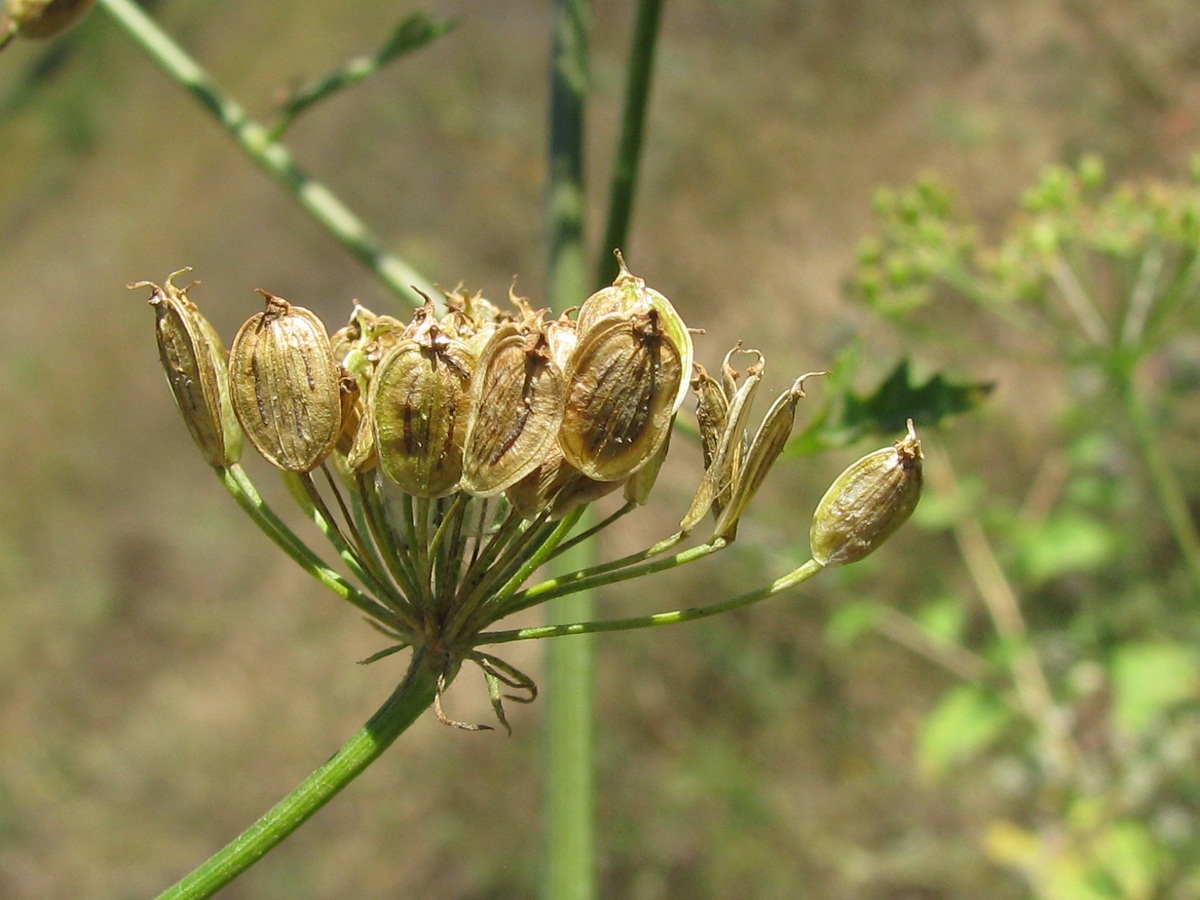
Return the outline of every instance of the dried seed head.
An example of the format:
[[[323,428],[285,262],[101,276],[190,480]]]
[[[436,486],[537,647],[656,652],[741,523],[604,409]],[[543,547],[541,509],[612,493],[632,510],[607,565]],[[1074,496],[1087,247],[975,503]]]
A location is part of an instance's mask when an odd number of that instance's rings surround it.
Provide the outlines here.
[[[219,467],[231,465],[239,459],[242,446],[242,434],[231,405],[225,350],[216,331],[186,294],[189,286],[179,290],[173,283],[173,278],[191,270],[186,268],[169,275],[162,287],[145,281],[128,284],[129,290],[148,286],[154,291],[150,301],[156,312],[156,332],[161,362],[179,409],[195,441],[210,466]]]
[[[910,419],[907,435],[891,447],[878,450],[856,461],[837,478],[819,503],[812,522],[810,537],[813,558],[824,566],[844,565],[865,558],[909,518],[919,501],[923,482],[921,445]]]
[[[234,409],[250,441],[267,460],[287,472],[308,472],[320,464],[331,452],[342,430],[342,402],[341,375],[323,324],[313,313],[268,293],[259,291],[266,300],[266,310],[250,318],[238,332],[230,351],[230,377]]]
[[[92,0],[6,0],[5,9],[9,32],[14,32],[20,36],[39,39],[53,36],[66,29],[85,13],[92,6]]]
[[[425,315],[412,332],[413,336],[400,342],[379,362],[371,381],[368,406],[375,430],[377,455],[384,473],[407,493],[424,498],[436,498],[454,491],[462,475],[462,456],[468,419],[471,376],[475,361],[464,342],[448,337],[431,315]]]
[[[464,446],[462,488],[473,495],[484,497],[493,496],[509,488],[543,462],[556,441],[563,413],[564,377],[552,360],[540,321],[534,319],[526,327],[510,323],[500,326],[484,349],[473,374],[471,385],[470,418]]]
[[[804,374],[794,382],[791,388],[780,395],[769,409],[751,443],[725,506],[718,517],[713,537],[732,541],[740,517],[761,486],[768,472],[784,449],[793,428],[797,403],[805,396],[803,384],[810,377],[829,374],[824,371]]]

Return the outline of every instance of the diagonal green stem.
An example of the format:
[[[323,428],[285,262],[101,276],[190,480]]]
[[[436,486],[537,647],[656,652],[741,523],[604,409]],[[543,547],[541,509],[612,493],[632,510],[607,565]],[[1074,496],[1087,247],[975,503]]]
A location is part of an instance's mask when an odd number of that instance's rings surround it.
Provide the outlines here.
[[[249,828],[187,876],[161,894],[157,900],[194,900],[211,897],[294,831],[359,775],[395,741],[434,701],[441,669],[421,651],[415,651],[404,679],[385,703],[357,733],[330,759]]]
[[[225,93],[205,71],[132,0],[98,0],[97,5],[105,9],[114,19],[170,77],[197,99],[229,133],[239,147],[278,183],[310,215],[395,294],[417,307],[425,301],[419,291],[433,297],[438,293],[415,269],[385,249],[381,242],[353,212],[324,184],[308,176],[297,164],[286,146],[272,138],[264,126],[249,117],[244,108]]]
[[[393,31],[386,42],[374,53],[354,58],[325,76],[300,88],[286,101],[270,131],[271,140],[278,140],[297,117],[317,103],[342,90],[353,87],[400,57],[427,44],[451,30],[455,22],[431,19],[426,13],[418,11],[405,18]]]
[[[269,538],[300,566],[338,596],[354,605],[367,615],[398,630],[405,630],[404,621],[394,612],[354,587],[316,555],[265,503],[239,465],[235,464],[226,469],[216,469],[217,474],[228,491],[239,505]]]
[[[801,567],[760,588],[717,603],[637,617],[535,627],[505,631],[482,632],[478,636],[477,645],[491,645],[516,641],[644,628],[688,622],[722,613],[769,598],[808,580],[824,569],[819,563],[811,559]]]

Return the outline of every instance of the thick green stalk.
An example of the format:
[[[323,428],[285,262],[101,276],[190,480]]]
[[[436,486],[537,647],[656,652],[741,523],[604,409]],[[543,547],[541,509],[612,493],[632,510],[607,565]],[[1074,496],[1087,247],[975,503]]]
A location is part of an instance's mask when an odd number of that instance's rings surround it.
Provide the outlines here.
[[[196,98],[229,133],[240,148],[278,183],[300,206],[399,297],[416,306],[425,301],[418,291],[437,297],[439,292],[408,264],[385,249],[381,242],[353,212],[325,185],[302,171],[285,145],[272,138],[267,128],[249,117],[244,108],[225,93],[205,71],[132,0],[98,0],[97,5],[105,9],[128,34],[138,43],[166,74]]]
[[[542,895],[549,900],[590,900],[595,892],[593,749],[593,684],[594,650],[590,639],[549,644],[546,661],[543,834],[544,860]],[[585,200],[583,173],[584,110],[588,84],[587,47],[590,11],[587,0],[554,0],[552,16],[547,205],[550,302],[558,310],[581,303],[589,292],[583,235]],[[591,619],[595,600],[584,591],[556,602],[548,616]]]
[[[190,900],[211,897],[288,836],[360,774],[434,702],[440,672],[422,652],[416,651],[403,681],[379,710],[335,755],[242,834],[183,879],[160,895],[158,900]]]
[[[645,122],[663,0],[640,0],[637,7],[633,37],[629,58],[621,130],[611,181],[608,217],[604,238],[600,246],[596,269],[598,284],[608,284],[615,279],[619,269],[612,250],[625,247],[632,218],[635,192],[644,135]]]

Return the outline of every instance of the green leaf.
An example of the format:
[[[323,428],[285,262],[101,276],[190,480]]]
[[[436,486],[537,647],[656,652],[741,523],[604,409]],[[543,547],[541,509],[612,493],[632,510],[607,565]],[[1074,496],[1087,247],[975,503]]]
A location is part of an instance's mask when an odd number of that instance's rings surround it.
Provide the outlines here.
[[[1110,670],[1114,694],[1113,716],[1118,727],[1133,736],[1144,732],[1158,716],[1180,702],[1196,699],[1199,681],[1200,652],[1193,648],[1170,642],[1127,644],[1119,648],[1113,657]]]
[[[924,775],[937,778],[954,766],[967,761],[995,742],[1012,718],[1011,710],[992,692],[968,683],[949,690],[926,717],[918,737],[917,750],[918,766]]]
[[[1130,900],[1147,900],[1154,896],[1161,861],[1157,844],[1145,825],[1135,820],[1124,819],[1113,822],[1105,827],[1098,838],[1094,857],[1096,861],[1095,865],[1115,888],[1113,895]]]
[[[972,410],[981,404],[994,387],[990,382],[955,382],[938,372],[919,385],[912,383],[909,358],[902,359],[874,391],[857,395],[850,385],[858,366],[860,347],[852,343],[835,362],[832,375],[823,388],[826,403],[788,443],[786,452],[793,456],[812,454],[833,447],[843,447],[869,435],[894,439],[905,431],[906,420],[910,418],[919,426],[933,426],[953,416]]]
[[[1096,520],[1073,513],[1061,513],[1048,518],[1017,536],[1018,559],[1026,575],[1033,583],[1038,584],[1069,573],[1095,570],[1113,558],[1118,546],[1117,537],[1111,528]]]
[[[831,616],[825,628],[825,636],[828,643],[834,648],[843,649],[849,646],[863,634],[873,628],[879,616],[880,605],[872,601],[861,601],[850,603],[842,607]]]
[[[841,423],[848,430],[861,435],[872,434],[890,435],[904,432],[905,420],[911,418],[919,425],[933,426],[950,417],[977,408],[995,386],[991,383],[979,382],[956,383],[937,373],[920,385],[912,383],[909,358],[901,360],[883,382],[871,393],[859,396],[847,395]]]

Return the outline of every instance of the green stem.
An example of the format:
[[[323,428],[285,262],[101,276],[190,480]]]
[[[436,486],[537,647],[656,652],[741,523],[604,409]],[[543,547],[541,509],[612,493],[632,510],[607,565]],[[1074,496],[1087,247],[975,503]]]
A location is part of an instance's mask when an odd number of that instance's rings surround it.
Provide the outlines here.
[[[644,142],[644,130],[663,0],[640,0],[637,6],[633,37],[629,57],[621,131],[612,175],[607,226],[599,251],[596,269],[598,284],[609,284],[615,279],[619,268],[612,250],[625,247],[631,220],[641,153]]]
[[[371,718],[336,754],[249,828],[187,876],[159,896],[159,900],[193,900],[210,897],[238,876],[289,835],[358,776],[396,740],[434,701],[440,670],[433,667],[422,651],[415,651],[404,679],[385,703]]]
[[[197,99],[229,133],[239,147],[278,183],[314,219],[395,294],[416,307],[425,302],[419,291],[434,297],[438,293],[415,269],[385,249],[380,241],[354,213],[325,185],[302,171],[285,145],[272,139],[267,128],[249,117],[244,108],[225,93],[205,71],[132,0],[98,0],[98,5],[106,10],[114,19],[170,77]]]
[[[688,622],[722,613],[766,599],[808,580],[821,571],[823,567],[811,558],[804,565],[763,587],[717,603],[643,616],[609,620],[577,622],[572,624],[553,625],[503,631],[482,632],[477,639],[477,645],[491,645],[516,641],[644,628]]]
[[[514,595],[505,607],[503,615],[507,616],[517,611],[564,596],[606,585],[637,578],[696,561],[720,550],[727,546],[725,539],[718,539],[710,543],[696,546],[668,557],[619,568],[609,563],[548,579]]]
[[[1116,374],[1117,386],[1142,457],[1168,526],[1179,548],[1190,575],[1195,592],[1200,596],[1200,537],[1188,506],[1186,495],[1162,449],[1160,436],[1153,422],[1152,415],[1134,381],[1133,373],[1123,369]]]
[[[226,469],[216,469],[217,474],[228,491],[239,505],[269,538],[300,566],[338,596],[354,605],[367,615],[399,631],[406,631],[405,622],[394,612],[354,587],[316,555],[265,503],[239,465],[235,464]]]
[[[271,138],[276,141],[298,116],[319,102],[342,90],[352,87],[374,74],[391,62],[445,34],[454,27],[454,22],[433,20],[426,13],[418,11],[405,18],[394,30],[386,42],[374,53],[354,58],[325,76],[298,89],[284,104],[270,131]]]
[[[544,859],[542,894],[548,900],[589,900],[595,895],[593,697],[594,651],[590,640],[549,644],[546,654],[544,801],[543,823]],[[553,308],[561,309],[580,304],[589,292],[583,236],[585,201],[583,170],[584,150],[584,110],[589,78],[587,50],[590,10],[588,0],[554,0],[552,14],[547,204],[549,298]],[[591,618],[594,601],[589,593],[580,593],[558,603],[548,614],[572,618]],[[573,555],[592,552],[581,547]]]

